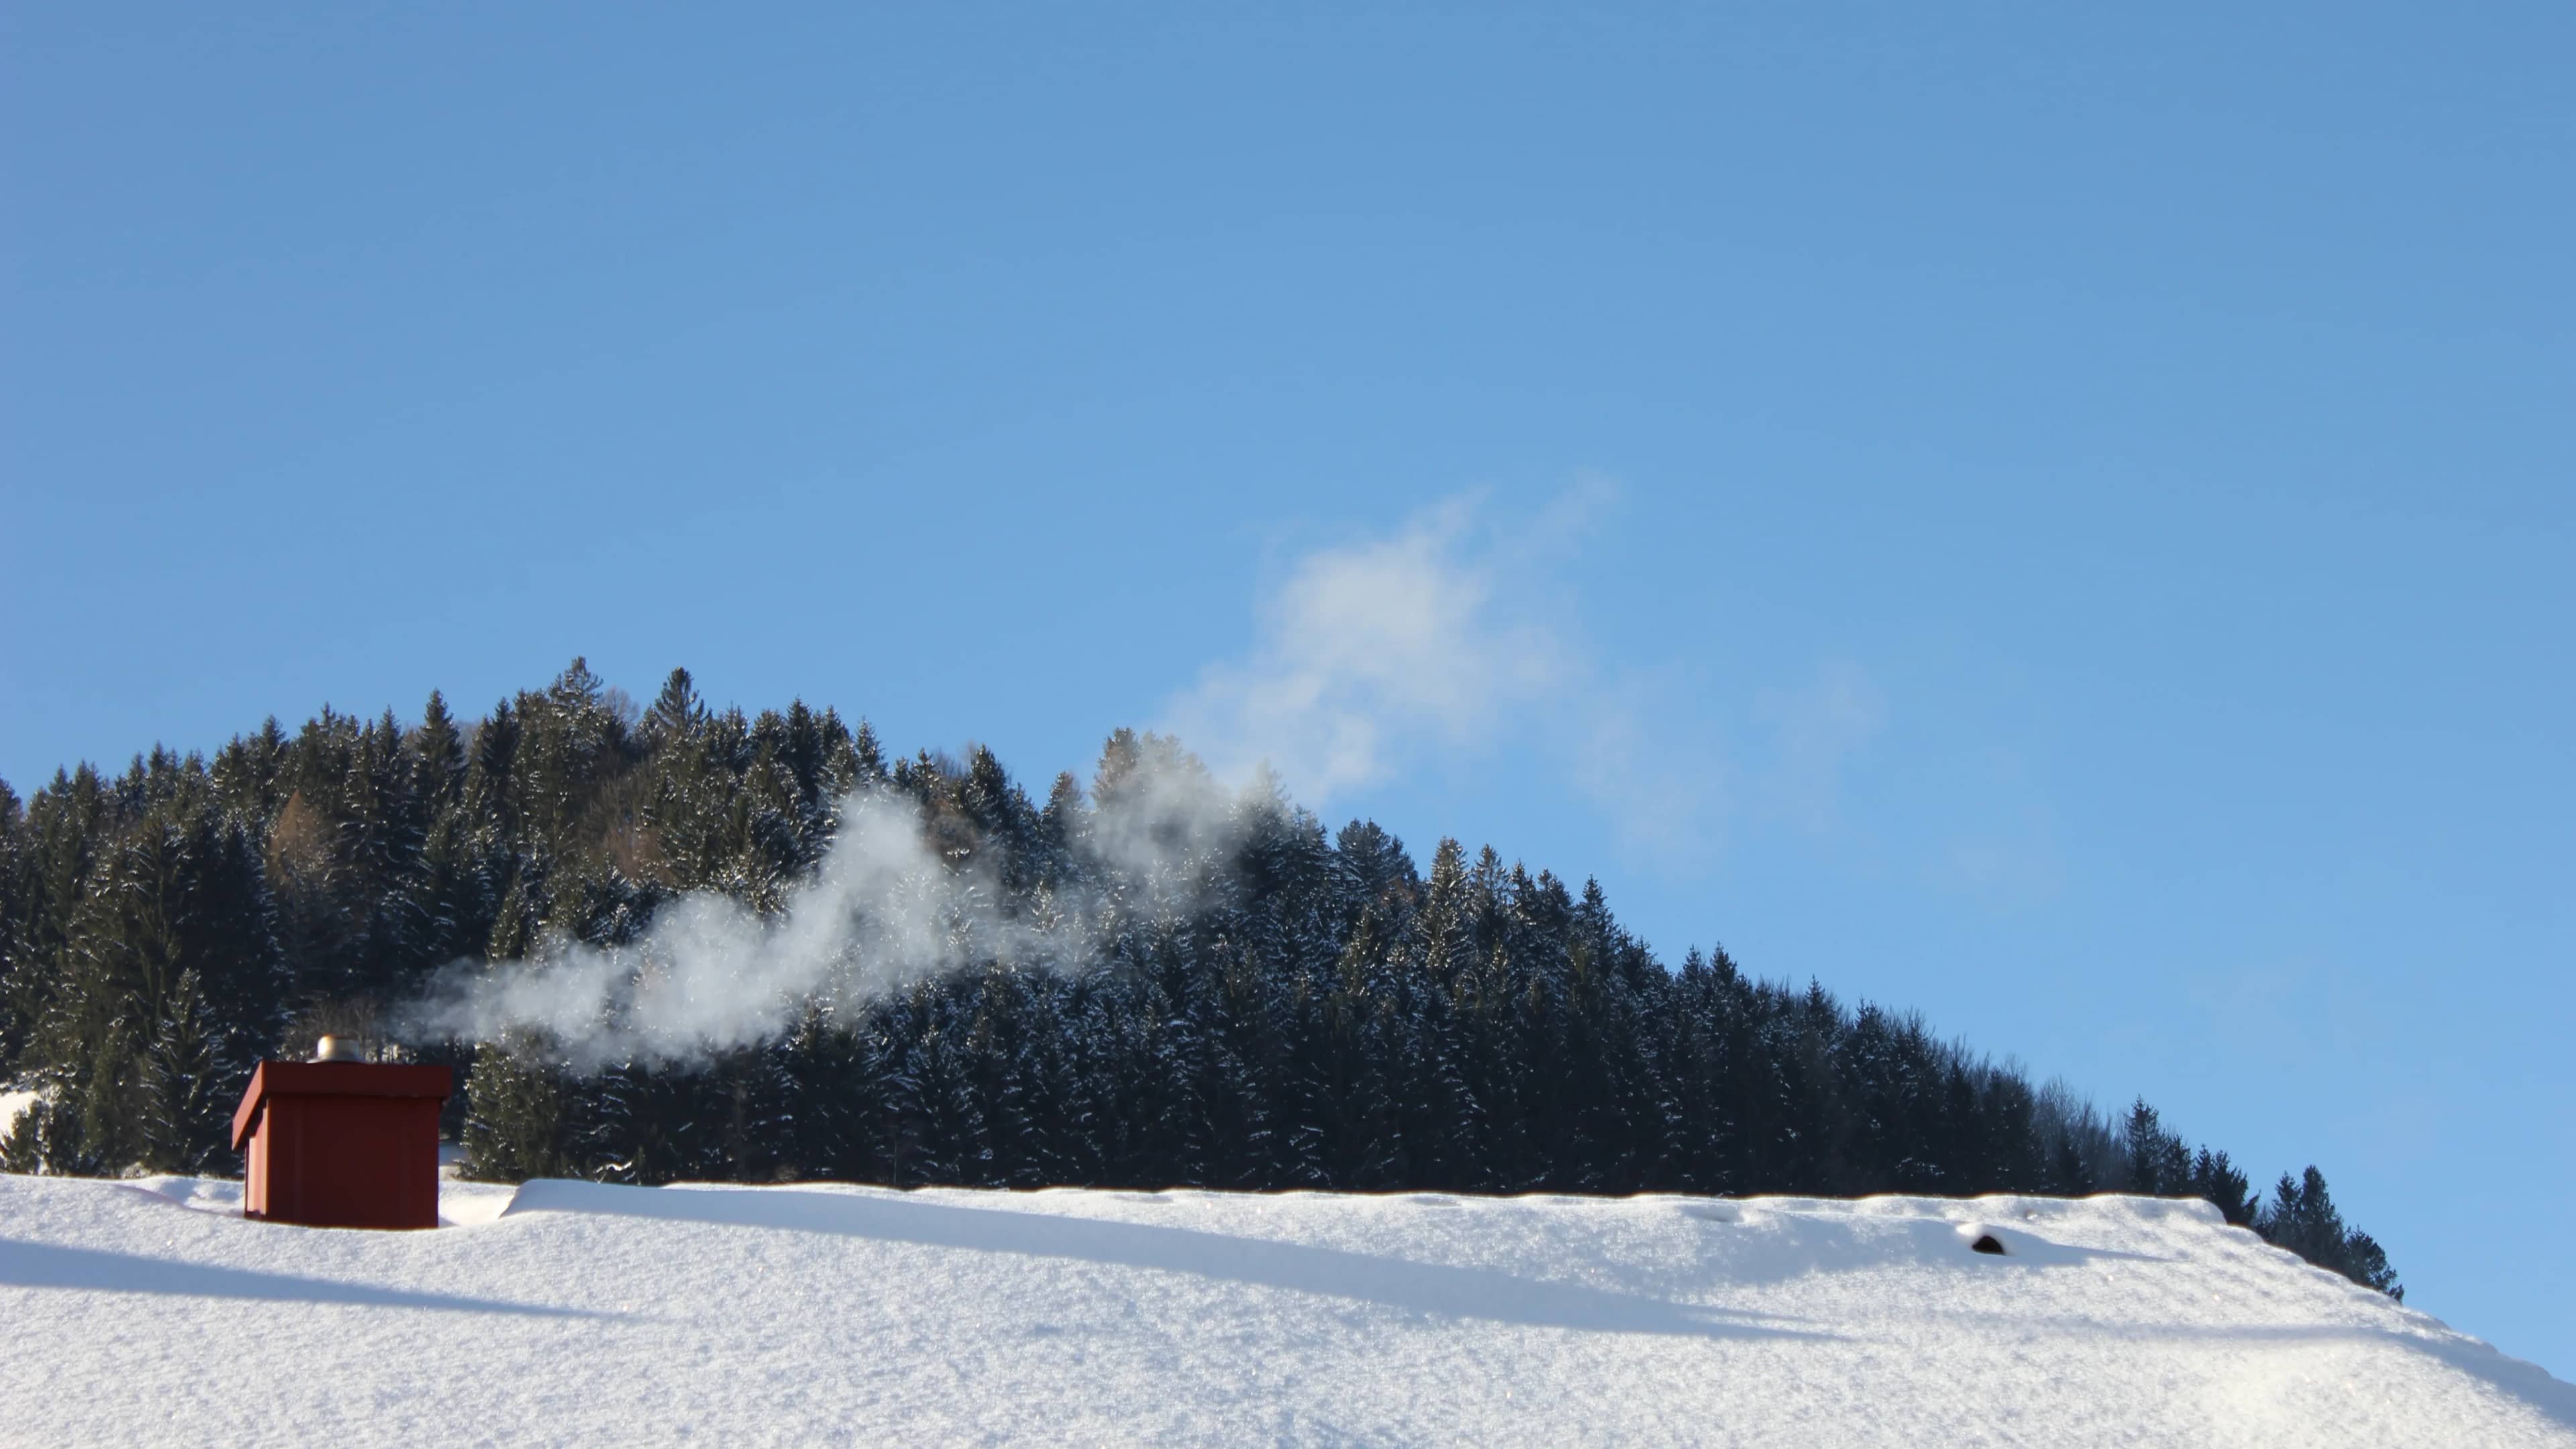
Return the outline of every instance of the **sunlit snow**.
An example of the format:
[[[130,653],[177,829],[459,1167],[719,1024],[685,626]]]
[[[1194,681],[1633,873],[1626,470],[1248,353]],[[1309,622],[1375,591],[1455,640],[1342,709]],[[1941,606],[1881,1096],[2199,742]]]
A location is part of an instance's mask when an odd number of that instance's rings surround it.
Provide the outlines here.
[[[443,1229],[409,1234],[317,1230],[241,1220],[238,1184],[178,1178],[112,1182],[0,1176],[0,1440],[13,1445],[881,1443],[2060,1445],[2576,1445],[2576,1388],[2222,1224],[2204,1204],[2142,1199],[1609,1199],[774,1188],[446,1184]]]

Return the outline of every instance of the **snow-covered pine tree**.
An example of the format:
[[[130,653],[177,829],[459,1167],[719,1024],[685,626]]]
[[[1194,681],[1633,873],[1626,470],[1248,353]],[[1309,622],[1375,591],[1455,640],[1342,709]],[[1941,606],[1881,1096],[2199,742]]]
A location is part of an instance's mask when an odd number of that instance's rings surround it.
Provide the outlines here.
[[[229,1074],[219,1069],[218,1048],[220,1030],[206,1004],[196,969],[183,969],[154,1026],[141,1060],[139,1108],[143,1165],[156,1172],[189,1175],[206,1174],[232,1156],[226,1134],[237,1095]]]

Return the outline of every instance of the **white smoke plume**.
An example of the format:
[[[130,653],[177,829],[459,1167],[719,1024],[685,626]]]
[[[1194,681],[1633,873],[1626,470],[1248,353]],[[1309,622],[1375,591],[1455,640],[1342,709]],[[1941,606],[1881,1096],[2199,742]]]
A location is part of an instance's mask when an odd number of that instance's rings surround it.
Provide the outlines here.
[[[1258,607],[1259,637],[1249,657],[1212,666],[1166,709],[1172,727],[1233,776],[1266,761],[1309,801],[1319,802],[1389,778],[1424,748],[1485,745],[1521,710],[1547,697],[1576,673],[1559,636],[1530,605],[1538,571],[1530,567],[1529,534],[1498,535],[1481,525],[1479,499],[1459,496],[1417,515],[1396,533],[1305,554]]]
[[[690,1058],[775,1036],[812,1003],[850,1009],[961,966],[1069,969],[1097,958],[1103,940],[1142,913],[1195,911],[1216,865],[1258,811],[1282,809],[1281,783],[1319,806],[1441,757],[1468,759],[1516,749],[1590,799],[1630,843],[1684,860],[1705,851],[1727,809],[1729,764],[1712,721],[1665,672],[1606,669],[1582,630],[1561,570],[1617,489],[1590,479],[1536,510],[1496,518],[1477,495],[1448,499],[1394,531],[1308,552],[1260,602],[1251,649],[1209,669],[1164,708],[1166,728],[1208,754],[1216,778],[1169,738],[1150,737],[1083,815],[1080,850],[1095,883],[1069,898],[1022,903],[1001,885],[988,853],[943,854],[910,797],[878,788],[844,800],[836,841],[816,872],[776,914],[764,915],[722,894],[698,893],[665,904],[641,939],[616,948],[552,941],[530,962],[458,963],[405,1021],[411,1033],[491,1041],[512,1030],[543,1032],[577,1064]],[[1758,712],[1780,728],[1781,757],[1770,787],[1802,822],[1830,819],[1842,767],[1873,735],[1885,710],[1869,679],[1854,666],[1835,666],[1809,691],[1764,694]]]
[[[1273,796],[1219,790],[1195,761],[1175,751],[1160,761],[1148,755],[1086,819],[1082,851],[1097,887],[1025,903],[1002,885],[991,850],[952,856],[937,847],[914,800],[885,787],[865,788],[843,799],[835,841],[813,875],[774,913],[765,914],[717,892],[694,892],[662,905],[641,938],[611,947],[552,938],[527,961],[455,963],[400,1018],[405,1035],[484,1041],[542,1032],[549,1049],[585,1072],[613,1062],[690,1060],[778,1036],[813,1005],[853,1009],[950,970],[994,964],[1020,969],[1073,969],[1094,958],[1103,939],[1139,915],[1186,915],[1199,903],[1213,868]]]
[[[1604,652],[1585,636],[1566,569],[1621,491],[1607,479],[1590,476],[1534,510],[1498,509],[1479,493],[1455,496],[1415,515],[1395,532],[1309,551],[1257,605],[1257,635],[1245,656],[1209,667],[1164,709],[1170,727],[1231,775],[1266,761],[1304,801],[1318,807],[1438,759],[1463,760],[1514,751],[1580,792],[1635,846],[1671,853],[1695,850],[1723,806],[1723,763],[1708,746],[1706,725],[1672,703],[1673,683],[1659,672],[1604,668]]]

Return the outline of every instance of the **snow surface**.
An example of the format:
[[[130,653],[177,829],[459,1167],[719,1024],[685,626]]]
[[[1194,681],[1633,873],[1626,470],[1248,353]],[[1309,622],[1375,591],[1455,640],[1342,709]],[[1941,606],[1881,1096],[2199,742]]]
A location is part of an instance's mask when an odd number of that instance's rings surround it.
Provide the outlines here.
[[[116,1182],[0,1176],[0,1445],[817,1443],[2455,1445],[2576,1445],[2576,1388],[2223,1225],[2204,1204],[2145,1199],[1609,1199],[695,1187],[444,1183],[441,1231],[324,1231],[241,1220],[239,1183],[163,1178]],[[1970,1251],[1989,1232],[2007,1255]]]

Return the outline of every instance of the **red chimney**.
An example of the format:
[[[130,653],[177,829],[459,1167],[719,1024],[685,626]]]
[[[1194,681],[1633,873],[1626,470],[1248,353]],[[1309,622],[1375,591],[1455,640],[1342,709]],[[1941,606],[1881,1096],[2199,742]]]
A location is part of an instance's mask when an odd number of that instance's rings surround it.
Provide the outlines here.
[[[447,1067],[325,1059],[312,1062],[264,1061],[255,1071],[232,1123],[232,1146],[248,1155],[244,1216],[312,1226],[397,1229],[436,1227],[438,1219],[437,1145],[441,1104],[451,1091],[452,1075]]]

